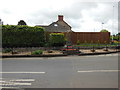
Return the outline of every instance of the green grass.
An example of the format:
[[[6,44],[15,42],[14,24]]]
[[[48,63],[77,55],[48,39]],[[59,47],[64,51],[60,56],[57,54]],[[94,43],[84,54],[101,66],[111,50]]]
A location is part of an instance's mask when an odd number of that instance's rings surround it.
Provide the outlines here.
[[[41,50],[38,50],[34,51],[30,54],[35,55],[39,55],[43,53],[43,51]]]
[[[117,44],[81,44],[79,45],[73,45],[76,46],[89,47],[104,47],[109,46],[107,47],[119,45]]]

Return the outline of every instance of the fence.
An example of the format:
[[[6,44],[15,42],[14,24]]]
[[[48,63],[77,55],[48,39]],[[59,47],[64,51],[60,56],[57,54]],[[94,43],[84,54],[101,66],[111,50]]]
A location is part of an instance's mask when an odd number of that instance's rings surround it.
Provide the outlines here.
[[[53,32],[56,33],[64,33],[64,34],[67,39],[67,40],[71,42],[71,44],[77,44],[78,40],[80,43],[96,43],[105,44],[110,43],[110,32]],[[51,32],[47,32],[46,35],[46,39],[48,42],[48,37]]]

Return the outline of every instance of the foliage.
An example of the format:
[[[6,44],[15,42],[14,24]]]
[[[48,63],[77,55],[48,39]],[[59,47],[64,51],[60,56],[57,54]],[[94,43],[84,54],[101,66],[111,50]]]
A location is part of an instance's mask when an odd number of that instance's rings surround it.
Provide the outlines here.
[[[3,25],[2,28],[2,43],[3,47],[34,47],[43,46],[45,41],[44,34],[44,29],[42,28],[37,26],[33,27],[22,25],[18,26],[20,25]]]
[[[6,48],[5,49],[4,48],[2,52],[4,53],[8,53],[13,51],[12,50],[11,48]]]
[[[39,55],[43,53],[43,51],[41,50],[38,50],[34,51],[30,54],[35,55]]]
[[[120,44],[120,41],[114,40],[113,39],[112,44]]]
[[[99,32],[108,32],[108,30],[104,29],[103,29]]]
[[[51,33],[49,39],[50,44],[53,46],[64,46],[65,42],[65,38],[63,33]]]
[[[119,40],[120,38],[120,36],[118,35],[111,35],[110,38],[111,41],[113,37],[113,40]]]
[[[78,39],[77,44],[78,45],[80,45],[80,41]]]
[[[20,20],[18,23],[18,25],[27,25],[25,21],[24,20]]]

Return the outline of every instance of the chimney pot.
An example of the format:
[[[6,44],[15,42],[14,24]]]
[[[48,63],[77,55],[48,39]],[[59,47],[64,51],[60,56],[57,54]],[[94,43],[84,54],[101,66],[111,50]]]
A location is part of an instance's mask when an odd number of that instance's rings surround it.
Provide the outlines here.
[[[58,15],[58,21],[63,21],[63,15]]]

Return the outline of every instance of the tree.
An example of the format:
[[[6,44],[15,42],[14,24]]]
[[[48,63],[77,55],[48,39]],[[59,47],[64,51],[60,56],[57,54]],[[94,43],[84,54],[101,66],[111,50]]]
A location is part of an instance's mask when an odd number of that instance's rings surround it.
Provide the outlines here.
[[[18,25],[27,25],[25,21],[24,20],[20,20],[18,23]]]
[[[103,29],[99,32],[108,32],[108,30],[104,29]]]

